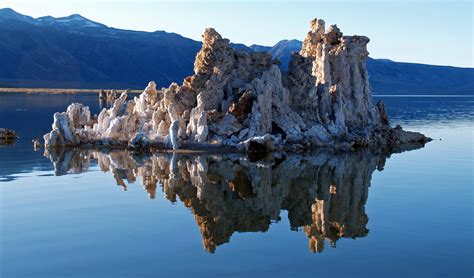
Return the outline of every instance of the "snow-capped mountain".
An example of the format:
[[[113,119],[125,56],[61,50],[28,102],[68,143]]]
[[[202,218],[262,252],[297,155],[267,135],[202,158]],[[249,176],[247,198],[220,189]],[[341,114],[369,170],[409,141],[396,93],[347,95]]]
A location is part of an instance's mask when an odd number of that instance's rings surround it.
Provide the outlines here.
[[[69,16],[56,18],[51,16],[47,16],[38,18],[36,19],[44,26],[51,26],[71,28],[107,28],[107,26],[103,24],[90,20],[78,14],[74,14]]]

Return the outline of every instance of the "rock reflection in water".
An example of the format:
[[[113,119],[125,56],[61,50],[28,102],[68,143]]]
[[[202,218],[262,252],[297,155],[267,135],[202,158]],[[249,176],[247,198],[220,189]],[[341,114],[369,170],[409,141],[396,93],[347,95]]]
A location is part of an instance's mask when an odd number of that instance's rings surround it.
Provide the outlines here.
[[[309,239],[309,247],[312,252],[323,252],[325,239],[334,247],[338,239],[363,237],[368,234],[367,224],[368,218],[365,209],[372,172],[376,169],[382,169],[386,156],[372,154],[368,152],[358,152],[338,154],[323,152],[310,155],[283,155],[255,161],[239,154],[229,155],[176,154],[162,153],[158,154],[144,153],[137,154],[127,150],[112,150],[107,152],[88,149],[71,149],[44,153],[53,162],[56,175],[86,172],[96,163],[102,171],[112,173],[117,184],[127,190],[127,184],[135,182],[138,177],[142,178],[142,183],[150,198],[155,198],[159,186],[169,201],[176,202],[178,198],[191,210],[202,234],[204,248],[212,254],[219,245],[229,242],[233,232],[263,232],[268,230],[271,223],[280,220],[280,212],[283,208],[288,211],[289,222],[293,230],[302,229]]]

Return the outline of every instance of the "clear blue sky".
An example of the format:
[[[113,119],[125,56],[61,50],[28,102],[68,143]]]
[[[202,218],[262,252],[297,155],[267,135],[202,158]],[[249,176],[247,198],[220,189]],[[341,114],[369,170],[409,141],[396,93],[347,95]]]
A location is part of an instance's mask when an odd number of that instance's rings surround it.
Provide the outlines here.
[[[373,58],[388,58],[392,60],[454,66],[473,67],[473,20],[474,6],[472,1],[398,1],[394,2],[380,1],[299,1],[161,1],[143,0],[139,1],[93,0],[0,0],[0,7],[9,7],[21,13],[35,17],[50,15],[57,17],[78,13],[86,17],[113,27],[126,29],[150,31],[161,30],[177,33],[199,41],[204,28],[213,27],[225,37],[234,42],[253,44],[272,45],[282,39],[303,39],[308,29],[308,21],[315,17],[324,19],[327,24],[337,24],[346,35],[356,34],[370,36],[369,50]]]

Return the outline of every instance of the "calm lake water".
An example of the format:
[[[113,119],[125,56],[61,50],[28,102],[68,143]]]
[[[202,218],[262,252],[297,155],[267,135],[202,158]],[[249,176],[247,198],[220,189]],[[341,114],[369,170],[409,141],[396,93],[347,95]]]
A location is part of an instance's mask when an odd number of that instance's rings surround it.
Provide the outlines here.
[[[97,95],[45,95],[1,94],[0,99],[0,127],[15,129],[21,138],[13,145],[0,147],[0,277],[6,277],[212,277],[216,276],[235,277],[472,277],[474,273],[473,213],[474,97],[381,97],[386,104],[392,125],[402,124],[406,129],[420,131],[435,139],[423,148],[386,157],[365,152],[334,154],[322,151],[309,155],[291,155],[271,157],[256,161],[240,155],[179,155],[120,151],[76,150],[45,153],[33,150],[31,139],[38,138],[51,129],[52,113],[65,110],[70,102],[80,102],[90,105],[93,112],[98,113],[100,108]]]

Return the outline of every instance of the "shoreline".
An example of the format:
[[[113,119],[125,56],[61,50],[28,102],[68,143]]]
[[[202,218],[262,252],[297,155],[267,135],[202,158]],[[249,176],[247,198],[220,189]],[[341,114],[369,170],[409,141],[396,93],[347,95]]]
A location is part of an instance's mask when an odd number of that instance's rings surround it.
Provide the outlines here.
[[[89,89],[61,88],[0,88],[0,94],[5,93],[15,93],[38,94],[67,94],[88,93],[99,93],[103,90],[108,91],[112,89]],[[144,90],[129,90],[129,93],[134,94],[139,94]],[[120,93],[128,89],[113,89]]]
[[[92,89],[70,88],[26,88],[4,87],[0,87],[0,95],[3,93],[13,93],[36,94],[53,94],[51,95],[64,94],[95,93],[98,94],[103,90],[107,91],[114,90],[120,93],[127,90],[131,94],[139,94],[144,91],[141,89],[110,89],[106,88],[102,89]],[[372,97],[474,97],[474,94],[460,94],[458,93],[450,95],[451,94],[422,94],[414,92],[414,94],[410,94],[390,93],[372,93]]]

